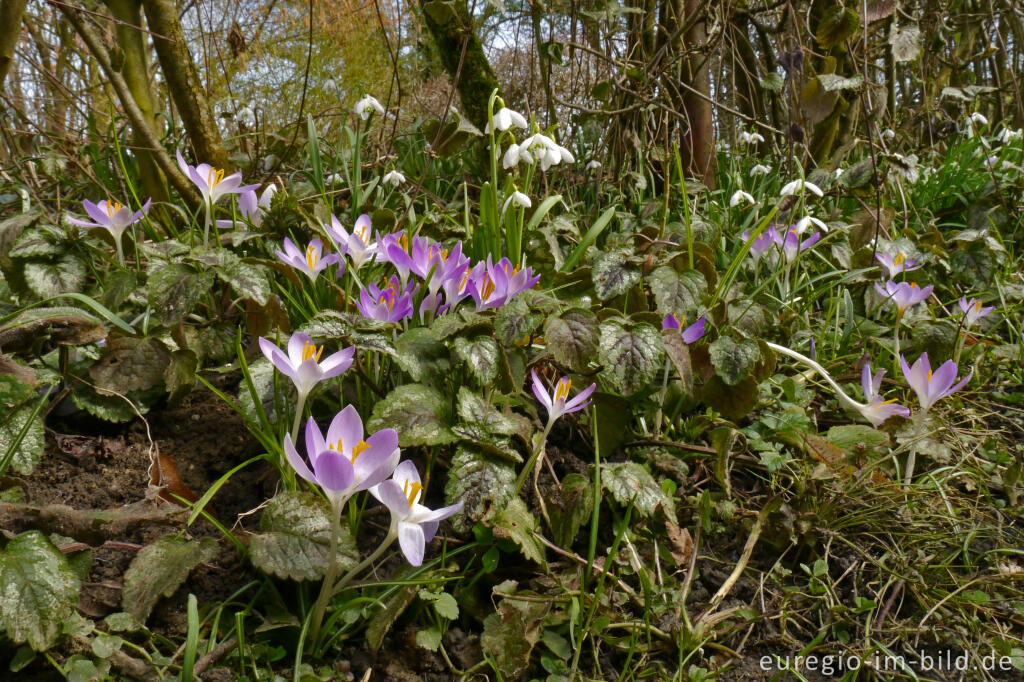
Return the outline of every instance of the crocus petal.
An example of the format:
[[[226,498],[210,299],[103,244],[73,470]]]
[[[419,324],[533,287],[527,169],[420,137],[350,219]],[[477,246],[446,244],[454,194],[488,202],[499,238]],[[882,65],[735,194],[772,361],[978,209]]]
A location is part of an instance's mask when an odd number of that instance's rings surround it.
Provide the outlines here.
[[[291,438],[290,434],[286,434],[284,441],[284,450],[288,461],[298,475],[314,485],[318,484],[316,477],[296,450]]]
[[[405,460],[398,465],[394,471],[393,478],[400,486],[407,482],[411,485],[413,483],[421,484],[421,479],[413,462],[409,460]],[[406,500],[407,505],[408,507],[408,500]]]
[[[313,417],[309,417],[305,429],[305,436],[306,450],[311,462],[313,462],[315,468],[315,460],[319,454],[329,448],[322,434]]]
[[[335,416],[328,428],[327,437],[328,443],[334,445],[340,442],[344,444],[344,449],[349,452],[362,440],[364,431],[361,418],[353,405],[348,405]]]
[[[264,354],[277,370],[294,380],[296,376],[295,369],[288,356],[279,348],[267,339],[260,337],[259,343],[260,347]]]
[[[400,546],[403,553],[411,565],[416,566],[422,565],[423,558],[425,551],[425,536],[423,530],[418,524],[399,521],[398,526],[398,537]]]
[[[547,391],[536,373],[535,369],[531,371],[533,387],[532,388],[534,394],[537,398],[547,409],[549,413],[552,409],[552,401],[550,395]]]
[[[369,489],[370,493],[377,499],[387,507],[395,519],[405,519],[409,514],[409,504],[400,484],[393,479],[389,479],[376,486]]]
[[[706,319],[704,315],[692,325],[682,332],[682,340],[687,344],[692,344],[704,336],[705,332],[705,327]]]
[[[356,347],[350,347],[345,349],[338,351],[329,356],[319,363],[323,379],[333,378],[343,373],[351,366]]]
[[[319,453],[313,463],[316,477],[322,488],[328,492],[339,492],[347,490],[352,484],[354,479],[354,471],[351,463],[347,457],[333,450],[326,450]]]
[[[584,409],[589,403],[588,397],[596,390],[596,382],[582,391],[572,399],[566,402],[563,414],[566,414],[578,411]]]
[[[434,522],[446,519],[454,515],[460,511],[464,505],[464,501],[460,501],[455,504],[434,510],[421,508],[426,511],[417,510],[413,517],[417,523]],[[422,505],[415,505],[419,507]]]
[[[102,226],[109,226],[113,219],[108,215],[106,211],[98,205],[88,200],[83,200],[83,206],[87,214],[95,221]]]
[[[958,370],[957,365],[952,360],[948,360],[933,372],[929,382],[929,393],[937,399],[947,395],[948,391],[955,381]]]
[[[311,343],[311,339],[307,334],[299,332],[291,336],[287,345],[288,356],[293,366],[297,367],[303,363],[303,352],[307,345]]]
[[[90,228],[93,227],[104,227],[104,226],[94,222],[85,221],[68,216],[66,220],[70,223],[77,226]]]

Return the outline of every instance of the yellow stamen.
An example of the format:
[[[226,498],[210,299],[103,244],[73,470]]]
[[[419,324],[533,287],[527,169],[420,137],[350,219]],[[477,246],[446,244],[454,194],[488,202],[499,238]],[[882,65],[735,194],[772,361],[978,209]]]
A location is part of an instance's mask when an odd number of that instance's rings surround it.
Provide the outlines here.
[[[932,371],[933,370],[929,369],[927,379],[928,382],[930,382],[932,378]]]
[[[360,226],[355,228],[354,233],[367,245],[369,241],[369,233],[368,229],[364,226]]]
[[[421,484],[417,482],[410,482],[407,478],[403,484],[403,492],[406,496],[408,500],[410,509],[415,502],[415,500],[422,488]]]
[[[469,273],[467,269],[460,283],[458,291],[459,293],[463,293],[468,283]]]
[[[208,183],[209,189],[213,189],[223,180],[225,172],[222,170],[211,168],[208,175]]]
[[[911,282],[910,284],[910,288],[912,289],[917,288],[918,285],[915,283]]]
[[[359,455],[371,447],[363,440],[359,440],[361,441],[353,448],[351,460],[353,464],[354,464]]]
[[[495,286],[490,278],[488,273],[484,278],[481,288],[482,299],[487,299],[495,292]]]
[[[980,312],[982,307],[982,301],[978,300],[975,305],[975,310],[976,312]]]
[[[109,217],[113,218],[116,213],[120,211],[123,207],[120,203],[114,202],[107,200],[106,205],[107,212]]]
[[[315,246],[311,244],[307,248],[306,252],[306,256],[307,264],[311,270],[314,270],[318,261],[318,254]]]
[[[317,346],[308,341],[304,343],[302,354],[302,361],[304,362],[310,359],[314,359],[318,363],[323,351],[323,346]]]
[[[905,257],[904,254],[900,253],[894,258],[894,265],[900,265],[905,261]]]
[[[565,400],[568,396],[571,386],[571,379],[567,377],[563,377],[559,381],[556,387],[554,396],[555,400]]]
[[[894,403],[899,399],[895,398],[879,403],[879,406]]]

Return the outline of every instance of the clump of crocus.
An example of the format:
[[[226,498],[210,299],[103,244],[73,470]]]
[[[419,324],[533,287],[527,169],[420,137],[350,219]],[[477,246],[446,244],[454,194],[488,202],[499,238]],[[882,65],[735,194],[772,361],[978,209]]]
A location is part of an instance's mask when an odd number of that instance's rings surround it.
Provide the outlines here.
[[[298,394],[298,402],[291,435],[293,442],[296,438],[305,402],[312,389],[321,381],[338,376],[344,372],[351,366],[355,351],[354,346],[336,352],[321,361],[323,347],[315,345],[307,334],[299,332],[292,335],[287,345],[287,354],[266,338],[260,337],[259,344],[263,353],[278,371],[292,379]]]
[[[254,190],[248,190],[241,192],[238,201],[238,205],[240,217],[258,228],[262,226],[263,212],[270,208],[273,197],[277,190],[275,185],[271,182],[259,197]],[[221,219],[216,221],[217,227],[221,229],[231,229],[235,227],[235,221]]]
[[[88,200],[83,200],[83,206],[87,214],[92,218],[94,222],[85,221],[69,217],[68,221],[75,225],[83,227],[100,227],[106,229],[111,235],[114,241],[119,264],[123,266],[125,262],[123,250],[122,236],[126,229],[147,214],[151,204],[151,199],[147,200],[139,211],[133,212],[127,207],[108,199],[95,203]]]
[[[663,325],[663,331],[672,330],[680,334],[684,343],[691,344],[703,337],[705,333],[706,316],[702,316],[694,323],[684,329],[682,327],[686,322],[686,316],[681,316],[681,319],[677,319],[674,314],[669,314],[664,318]]]
[[[537,471],[537,462],[544,450],[546,439],[552,427],[559,417],[585,409],[591,402],[590,398],[596,389],[596,382],[592,384],[578,393],[574,398],[569,398],[572,382],[570,378],[566,376],[561,377],[556,383],[554,391],[548,392],[535,370],[531,370],[532,388],[534,395],[547,410],[548,416],[544,430],[537,443],[533,452],[516,481],[515,494],[519,493],[527,477],[531,471]]]
[[[876,428],[892,416],[909,417],[910,409],[895,403],[897,399],[883,400],[880,394],[882,381],[885,373],[884,368],[872,375],[870,362],[862,368],[861,386],[867,404],[857,410]]]
[[[231,194],[238,194],[257,189],[259,184],[242,185],[242,176],[240,171],[226,176],[224,170],[214,168],[210,164],[202,163],[197,166],[188,165],[178,150],[177,159],[179,166],[183,172],[198,188],[203,198],[206,215],[204,235],[204,246],[208,246],[213,207],[221,197]]]
[[[331,224],[327,227],[327,231],[339,250],[351,260],[353,268],[357,270],[364,264],[374,259],[378,251],[377,243],[372,241],[372,228],[370,216],[362,213],[356,221],[351,234],[346,230],[335,216],[331,215]]]
[[[922,265],[911,259],[907,259],[901,251],[895,255],[878,252],[875,257],[885,271],[888,278],[893,280],[899,273],[907,272],[921,268]]]
[[[982,318],[986,316],[995,310],[995,306],[983,307],[983,303],[981,299],[975,299],[969,300],[963,296],[958,303],[961,310],[964,314],[964,324],[966,328],[970,328]]]
[[[384,321],[397,322],[412,316],[413,308],[413,290],[411,286],[403,290],[401,284],[398,279],[393,276],[383,289],[372,283],[360,291],[359,299],[356,303],[357,310],[365,317]]]
[[[339,277],[344,269],[344,263],[338,254],[325,253],[323,244],[319,238],[313,238],[303,253],[290,239],[286,237],[283,244],[284,251],[276,251],[276,255],[284,262],[303,273],[310,278],[311,282],[315,282],[318,274],[334,263],[339,266]]]

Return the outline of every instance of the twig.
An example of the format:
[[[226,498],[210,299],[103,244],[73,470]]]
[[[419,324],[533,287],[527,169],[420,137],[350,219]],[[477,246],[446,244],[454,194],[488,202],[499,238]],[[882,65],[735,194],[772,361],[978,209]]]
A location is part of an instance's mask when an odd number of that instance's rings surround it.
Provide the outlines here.
[[[221,643],[211,651],[200,658],[193,667],[193,676],[199,676],[208,668],[215,663],[236,645],[237,639],[236,635],[232,635]]]

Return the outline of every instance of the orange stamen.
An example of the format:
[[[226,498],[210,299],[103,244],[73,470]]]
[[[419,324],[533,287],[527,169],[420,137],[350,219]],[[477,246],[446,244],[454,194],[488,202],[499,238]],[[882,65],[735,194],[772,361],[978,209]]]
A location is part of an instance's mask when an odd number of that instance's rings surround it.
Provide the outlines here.
[[[317,346],[308,341],[303,345],[302,360],[304,362],[310,359],[314,359],[318,363],[323,351],[323,346]]]
[[[307,264],[311,270],[314,270],[318,261],[318,254],[315,246],[311,244],[307,248],[306,252],[306,256]]]
[[[412,507],[418,494],[422,489],[422,485],[417,482],[410,482],[407,478],[403,484],[403,492],[406,496],[408,500],[410,508]]]

